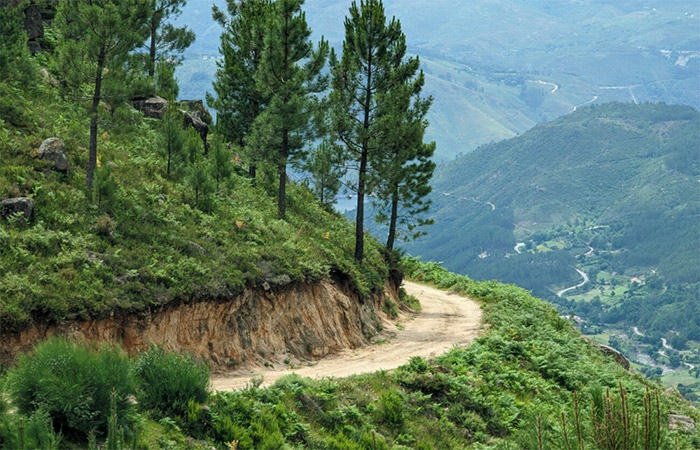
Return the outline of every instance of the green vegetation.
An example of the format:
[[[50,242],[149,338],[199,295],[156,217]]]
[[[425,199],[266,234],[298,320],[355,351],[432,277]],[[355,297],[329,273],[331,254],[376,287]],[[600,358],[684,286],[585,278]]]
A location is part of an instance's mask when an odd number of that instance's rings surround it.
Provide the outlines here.
[[[287,221],[277,221],[273,187],[265,183],[253,183],[239,165],[216,193],[208,189],[208,202],[201,201],[189,174],[189,150],[211,178],[221,167],[212,167],[214,157],[201,155],[201,142],[187,146],[181,154],[171,145],[171,176],[167,176],[167,142],[164,136],[178,128],[145,118],[125,104],[113,104],[113,111],[98,108],[101,125],[98,177],[107,180],[91,205],[84,187],[88,137],[86,126],[90,119],[82,105],[63,98],[52,86],[42,83],[21,88],[3,83],[2,103],[14,106],[13,120],[22,117],[26,126],[3,120],[0,124],[0,198],[29,196],[36,202],[33,222],[0,220],[0,326],[3,331],[17,329],[33,321],[49,322],[134,312],[174,302],[230,297],[250,286],[259,286],[267,279],[286,273],[293,283],[318,280],[334,272],[349,276],[363,295],[382,286],[387,273],[379,244],[370,239],[365,265],[356,266],[353,261],[353,227],[344,218],[321,207],[307,188],[292,183],[288,191],[289,203]],[[55,136],[65,141],[70,170],[68,174],[52,171],[49,162],[31,157],[44,139]]]
[[[136,377],[136,392],[155,392],[156,402],[139,401],[128,416],[133,436],[118,429],[96,440],[119,442],[134,443],[129,448],[183,448],[290,449],[342,450],[457,449],[601,449],[650,450],[669,449],[690,450],[700,445],[700,431],[670,430],[667,425],[667,414],[683,414],[700,421],[700,414],[676,393],[666,391],[638,374],[628,372],[587,343],[568,321],[561,319],[552,307],[519,288],[491,282],[477,282],[449,272],[435,264],[423,264],[414,259],[404,260],[403,267],[412,278],[479,300],[485,313],[483,335],[468,348],[457,348],[432,360],[417,357],[394,372],[383,372],[341,379],[309,380],[292,375],[263,390],[254,381],[247,390],[203,396],[202,368],[188,359],[152,349],[134,360],[118,359],[139,373],[143,367],[155,368],[154,377]],[[48,365],[53,361],[92,358],[99,369],[102,353],[121,354],[116,348],[94,347],[57,340],[40,345],[33,354],[23,356],[19,365],[10,372],[10,386],[20,370]],[[106,394],[107,410],[96,413],[95,420],[105,424],[119,410],[118,395]],[[179,374],[179,399],[191,396],[182,415],[180,399],[170,403],[161,394]],[[58,371],[52,381],[69,384],[90,375],[85,367],[76,368],[73,373]],[[0,405],[0,423],[18,423],[18,413]],[[0,448],[7,442],[0,426]],[[49,349],[60,350],[52,359],[48,354]],[[87,442],[85,435],[69,442]]]
[[[140,388],[137,395],[137,401],[142,408],[156,412],[160,418],[165,417],[180,419],[186,418],[192,402],[198,405],[207,402],[210,372],[206,364],[197,361],[191,357],[185,357],[166,352],[161,348],[153,346],[148,351],[141,354],[135,364],[134,372]]]
[[[407,247],[411,253],[436,261],[443,261],[446,267],[477,279],[494,279],[522,286],[559,306],[560,314],[574,313],[584,319],[583,328],[593,334],[611,326],[627,328],[618,334],[633,335],[633,327],[638,327],[647,337],[627,347],[629,359],[637,360],[636,353],[648,353],[644,346],[660,346],[660,339],[700,340],[699,256],[696,250],[700,239],[697,224],[700,205],[697,194],[700,114],[692,108],[659,104],[631,105],[614,103],[582,109],[557,121],[537,127],[520,137],[485,147],[438,169],[434,186],[434,218],[436,222],[429,237]],[[591,279],[585,285],[558,296],[561,290],[583,282],[577,268]]]

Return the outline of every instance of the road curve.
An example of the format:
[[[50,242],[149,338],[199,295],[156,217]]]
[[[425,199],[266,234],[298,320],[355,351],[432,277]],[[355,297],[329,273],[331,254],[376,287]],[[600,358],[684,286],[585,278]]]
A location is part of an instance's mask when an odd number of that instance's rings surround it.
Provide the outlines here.
[[[583,279],[584,280],[580,283],[576,285],[562,290],[556,293],[557,296],[561,298],[566,293],[574,290],[584,286],[585,285],[590,281],[589,277],[586,273],[581,270],[577,268],[575,268],[575,269]]]
[[[252,377],[263,376],[263,386],[269,385],[281,377],[294,373],[310,378],[341,377],[383,370],[392,370],[406,363],[413,356],[433,357],[442,354],[456,345],[465,345],[476,339],[481,328],[482,311],[478,303],[470,299],[434,288],[411,282],[405,282],[404,286],[408,294],[416,296],[421,301],[422,311],[404,325],[403,330],[398,331],[395,337],[387,343],[343,352],[323,359],[312,365],[293,370],[256,369],[237,372],[212,379],[213,390],[226,391],[241,389],[250,384]]]

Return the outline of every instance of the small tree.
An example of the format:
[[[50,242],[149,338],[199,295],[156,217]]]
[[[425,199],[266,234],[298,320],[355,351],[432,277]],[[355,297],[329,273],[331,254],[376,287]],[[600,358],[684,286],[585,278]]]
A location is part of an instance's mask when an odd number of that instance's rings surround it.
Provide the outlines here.
[[[156,63],[156,69],[154,82],[156,94],[171,102],[176,100],[179,93],[179,87],[176,79],[175,78],[175,65],[166,61],[160,61]]]
[[[312,175],[313,187],[313,191],[323,205],[328,208],[332,207],[335,201],[337,195],[342,185],[342,177],[346,174],[346,170],[343,164],[341,150],[338,146],[334,145],[328,141],[323,141],[313,152],[310,157],[306,169]]]
[[[90,130],[89,153],[86,182],[88,191],[92,192],[94,175],[97,159],[98,113],[98,107],[102,97],[102,85],[108,69],[122,67],[129,54],[143,41],[147,30],[146,23],[148,16],[147,3],[142,0],[64,0],[59,3],[54,25],[59,37],[57,49],[59,65],[63,66],[65,75],[73,86],[79,86],[92,76],[92,100],[90,110]]]
[[[278,179],[278,215],[283,220],[286,215],[286,188],[288,164],[301,164],[306,157],[305,144],[315,136],[311,119],[319,102],[315,95],[326,90],[327,78],[321,74],[328,54],[328,44],[323,38],[315,51],[310,39],[311,33],[302,10],[303,0],[279,0],[273,3],[265,41],[265,46],[256,79],[258,89],[270,100],[265,110],[256,118],[253,130],[254,146],[256,153],[276,167]]]
[[[210,165],[211,175],[215,183],[216,193],[220,192],[221,185],[226,183],[230,179],[233,172],[233,157],[232,153],[226,144],[217,136],[213,141],[210,157]]]
[[[25,82],[32,78],[34,71],[29,57],[29,53],[27,45],[27,35],[24,27],[23,6],[25,2],[21,2],[16,6],[6,6],[0,7],[0,82],[5,82],[14,81]]]
[[[185,136],[182,127],[182,121],[180,112],[174,106],[169,106],[166,111],[164,118],[161,124],[163,136],[163,142],[167,160],[166,175],[169,179],[173,171],[173,166],[178,162],[182,160],[185,146]]]

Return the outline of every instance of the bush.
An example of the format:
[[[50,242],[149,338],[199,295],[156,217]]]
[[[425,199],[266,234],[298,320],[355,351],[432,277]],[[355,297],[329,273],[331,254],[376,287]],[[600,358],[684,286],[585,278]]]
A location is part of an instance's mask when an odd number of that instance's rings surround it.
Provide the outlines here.
[[[141,406],[145,409],[154,411],[161,416],[165,416],[182,419],[188,419],[189,403],[194,402],[201,404],[207,401],[209,394],[208,390],[210,373],[207,365],[197,361],[192,357],[165,352],[162,348],[153,345],[149,350],[141,354],[136,364],[135,372],[138,382],[138,391],[137,398]]]
[[[86,441],[91,431],[101,436],[106,433],[110,411],[110,397],[114,389],[118,414],[117,423],[129,432],[132,419],[133,405],[129,398],[135,392],[131,363],[125,352],[117,347],[104,344],[95,345],[58,338],[53,338],[38,345],[33,352],[20,356],[17,365],[8,373],[8,387],[15,405],[21,413],[31,415],[39,411],[46,411],[55,429],[60,430],[71,440]]]

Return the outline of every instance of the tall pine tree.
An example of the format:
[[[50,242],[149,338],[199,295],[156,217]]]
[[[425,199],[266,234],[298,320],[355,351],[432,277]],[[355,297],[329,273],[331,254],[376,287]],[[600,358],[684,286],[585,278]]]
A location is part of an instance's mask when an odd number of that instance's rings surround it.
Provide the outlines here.
[[[375,218],[380,223],[387,224],[389,228],[386,249],[392,252],[396,240],[400,232],[405,230],[404,239],[416,238],[423,234],[418,228],[432,223],[432,220],[420,217],[427,212],[431,202],[426,198],[431,191],[430,182],[435,166],[431,159],[435,150],[435,143],[423,143],[425,131],[428,124],[426,118],[433,99],[420,97],[424,83],[424,73],[418,74],[419,64],[418,58],[410,58],[397,75],[403,82],[395,84],[392,89],[379,95],[386,97],[379,102],[383,110],[380,112],[382,152],[375,161],[375,166],[372,175],[375,179],[377,194],[374,201],[382,208]]]
[[[270,0],[227,0],[227,14],[214,5],[213,9],[214,17],[224,29],[221,38],[221,52],[224,58],[219,62],[215,80],[213,84],[217,97],[207,94],[207,101],[217,112],[217,131],[229,141],[235,143],[242,149],[246,147],[247,138],[251,131],[253,123],[266,106],[268,98],[259,91],[256,85],[256,74],[260,67],[269,17],[272,10]],[[254,178],[257,163],[251,155],[247,155],[250,160],[249,167],[250,175]]]
[[[271,162],[277,169],[278,183],[278,216],[284,220],[286,213],[286,189],[288,164],[301,164],[306,156],[305,147],[315,134],[312,119],[319,102],[316,96],[327,88],[327,77],[321,74],[328,54],[328,43],[323,39],[315,51],[310,39],[311,32],[302,10],[303,0],[278,0],[273,3],[259,69],[256,75],[258,90],[269,99],[268,107],[256,118],[253,128],[254,148],[262,158]]]
[[[355,261],[362,263],[364,255],[364,218],[365,196],[373,190],[369,173],[382,148],[379,114],[382,109],[378,103],[383,97],[379,94],[390,90],[394,84],[400,81],[397,75],[405,56],[405,41],[399,21],[394,18],[387,22],[383,4],[381,0],[362,0],[359,4],[354,0],[345,23],[345,35],[342,58],[338,61],[333,54],[331,60],[333,78],[332,85],[331,102],[333,109],[333,132],[344,146],[349,160],[354,162],[358,174],[355,189],[357,193]]]
[[[182,8],[187,4],[187,0],[147,0],[149,4],[149,34],[146,46],[148,53],[148,73],[150,77],[154,77],[158,62],[168,59],[167,63],[175,65],[179,62],[176,55],[181,53],[195,41],[195,33],[186,27],[176,27],[169,21],[181,16]]]
[[[143,42],[147,32],[148,4],[145,0],[63,0],[59,4],[54,26],[58,33],[59,39],[57,48],[59,64],[64,68],[64,73],[71,85],[78,86],[87,82],[91,82],[92,98],[90,110],[90,128],[89,157],[87,171],[87,188],[92,192],[94,174],[97,160],[98,107],[102,97],[103,78],[109,73],[119,73],[120,70],[109,71],[110,67],[120,69],[124,64],[130,52]]]

